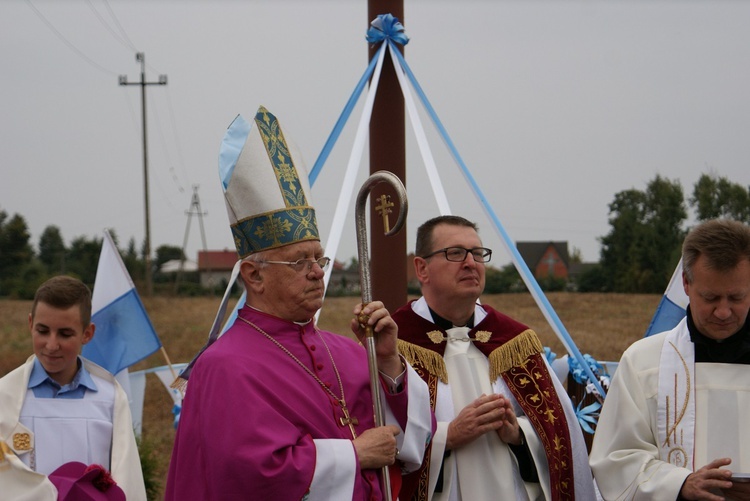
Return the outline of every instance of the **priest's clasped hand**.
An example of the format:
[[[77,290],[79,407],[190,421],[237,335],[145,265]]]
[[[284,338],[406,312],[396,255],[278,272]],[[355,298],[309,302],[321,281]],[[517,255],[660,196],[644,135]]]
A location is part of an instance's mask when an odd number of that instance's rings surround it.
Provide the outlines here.
[[[521,445],[521,434],[518,422],[509,401],[501,395],[497,394],[481,396],[461,410],[454,420],[449,423],[447,435],[447,449],[454,449],[459,448],[473,441],[480,436],[487,432],[496,431],[501,440],[509,444]]]

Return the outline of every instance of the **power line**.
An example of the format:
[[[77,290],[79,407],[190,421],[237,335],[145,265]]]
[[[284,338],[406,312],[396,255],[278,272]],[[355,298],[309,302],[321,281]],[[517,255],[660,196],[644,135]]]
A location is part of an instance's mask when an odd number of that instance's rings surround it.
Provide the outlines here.
[[[182,149],[180,140],[180,136],[177,131],[175,115],[170,92],[168,88],[166,93],[170,122],[176,145],[178,161],[187,184],[190,184],[190,178],[185,167],[185,162],[182,153]]]
[[[132,50],[137,51],[135,46],[130,39],[125,31],[107,0],[102,0],[109,12],[112,19],[122,35],[123,38],[125,39]]]
[[[117,41],[128,48],[137,53],[137,50],[127,37],[127,35],[121,35],[115,32],[112,28],[104,19],[92,3],[91,0],[85,0],[90,9],[105,28],[113,37]],[[120,27],[121,31],[122,31],[121,25]]]
[[[185,190],[176,175],[174,167],[174,163],[172,161],[169,153],[169,149],[167,146],[165,137],[158,110],[155,106],[153,108],[155,116],[156,127],[158,132],[158,136],[161,141],[167,161],[172,179],[175,183],[179,192],[184,194]]]
[[[33,4],[30,0],[26,0],[26,2],[35,13],[56,36],[69,48],[80,57],[91,65],[100,70],[111,75],[117,75],[117,73],[106,68],[95,62],[65,38],[54,26]]]

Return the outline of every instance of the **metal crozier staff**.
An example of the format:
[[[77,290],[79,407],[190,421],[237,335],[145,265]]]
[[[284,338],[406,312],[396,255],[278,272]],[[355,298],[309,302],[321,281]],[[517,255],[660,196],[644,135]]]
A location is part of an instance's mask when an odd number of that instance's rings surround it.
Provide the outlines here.
[[[363,305],[371,303],[372,299],[369,253],[367,243],[367,230],[365,209],[368,197],[372,189],[381,182],[388,182],[396,192],[399,198],[399,212],[397,221],[393,228],[389,228],[387,217],[384,213],[385,233],[388,236],[395,234],[403,227],[408,209],[408,205],[405,188],[397,176],[387,171],[379,171],[374,173],[365,181],[358,194],[355,213],[361,296]],[[386,423],[384,410],[379,396],[380,392],[379,375],[376,352],[376,342],[373,330],[368,324],[365,316],[358,319],[365,329],[365,345],[367,350],[371,392],[373,397],[373,409],[376,426],[382,426]],[[392,500],[390,478],[387,465],[383,470],[382,475],[384,499],[388,501]]]

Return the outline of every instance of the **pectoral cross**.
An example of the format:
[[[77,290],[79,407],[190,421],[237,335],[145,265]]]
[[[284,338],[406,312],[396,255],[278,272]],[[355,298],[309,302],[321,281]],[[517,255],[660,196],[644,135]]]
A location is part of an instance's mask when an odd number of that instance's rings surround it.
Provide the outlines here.
[[[345,416],[339,418],[340,424],[343,427],[348,425],[354,439],[358,438],[357,437],[356,432],[354,426],[358,424],[358,419],[355,417],[351,417],[345,402],[342,398],[339,402],[342,412]]]
[[[383,194],[379,197],[380,205],[375,206],[375,210],[382,216],[383,220],[384,229],[384,233],[388,233],[390,230],[389,219],[388,215],[392,212],[391,208],[394,207],[394,203],[390,202],[390,196]]]

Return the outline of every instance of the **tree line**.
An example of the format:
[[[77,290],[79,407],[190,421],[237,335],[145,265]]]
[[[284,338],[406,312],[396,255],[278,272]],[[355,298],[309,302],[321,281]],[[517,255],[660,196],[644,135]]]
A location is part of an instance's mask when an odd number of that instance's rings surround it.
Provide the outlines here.
[[[67,246],[58,226],[52,225],[46,226],[40,236],[36,250],[32,245],[27,224],[23,216],[16,214],[9,216],[6,211],[0,210],[0,297],[30,299],[39,285],[50,277],[61,274],[74,275],[92,288],[94,284],[103,238],[80,236],[75,238]],[[112,230],[110,232],[126,267],[137,287],[145,275],[145,261],[144,246],[137,250],[135,239],[131,238],[125,250],[120,248],[116,232]],[[162,245],[155,250],[156,258],[153,262],[153,273],[157,272],[163,263],[169,260],[185,258],[181,248],[169,245]]]
[[[703,174],[693,186],[692,194],[686,199],[680,182],[657,175],[647,185],[645,191],[634,188],[617,192],[609,206],[609,232],[599,238],[601,245],[599,262],[570,281],[548,277],[539,280],[542,290],[573,290],[584,292],[663,293],[680,259],[682,242],[689,229],[686,225],[689,207],[693,210],[696,220],[701,221],[718,218],[728,218],[750,224],[750,186],[744,186],[713,174]],[[514,266],[510,264],[500,269],[487,269],[486,292],[491,293],[527,290]]]
[[[685,227],[688,205],[692,208],[698,221],[720,218],[727,218],[750,223],[750,188],[732,182],[724,177],[703,174],[693,187],[692,193],[686,201],[680,181],[667,179],[658,175],[648,183],[645,190],[629,189],[617,193],[609,206],[609,219],[610,231],[600,238],[601,247],[599,264],[582,275],[578,284],[580,291],[607,291],[629,293],[659,293],[663,292],[680,258],[682,242],[689,228]]]
[[[663,292],[680,258],[681,244],[687,230],[688,208],[692,208],[698,221],[716,218],[730,218],[750,224],[750,188],[713,174],[703,174],[693,187],[692,194],[686,199],[679,180],[670,180],[658,175],[647,184],[645,191],[633,188],[618,192],[609,206],[609,232],[599,238],[601,245],[599,262],[575,279],[574,283],[552,279],[539,281],[544,290],[570,289],[587,292],[658,293]],[[0,209],[0,297],[31,298],[39,284],[51,276],[63,273],[75,276],[93,287],[102,243],[102,238],[76,237],[67,247],[58,226],[48,225],[41,234],[36,250],[32,244],[25,218],[15,213],[12,217]],[[525,287],[513,265],[509,264],[499,269],[488,267],[486,293],[523,291]],[[146,272],[143,248],[137,249],[135,240],[131,238],[126,248],[120,250],[124,263],[137,286]],[[153,264],[156,284],[172,279],[158,275],[160,266],[170,259],[184,259],[182,248],[163,244],[156,249]],[[116,233],[112,231],[113,239],[118,242]]]

